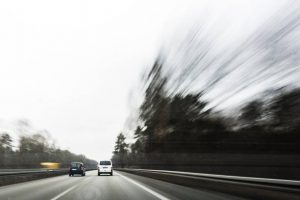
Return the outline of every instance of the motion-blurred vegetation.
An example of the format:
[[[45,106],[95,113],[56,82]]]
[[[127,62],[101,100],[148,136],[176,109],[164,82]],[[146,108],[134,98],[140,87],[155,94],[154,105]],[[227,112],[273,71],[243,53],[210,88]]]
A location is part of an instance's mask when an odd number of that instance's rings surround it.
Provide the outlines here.
[[[0,168],[41,168],[40,163],[45,162],[49,162],[60,163],[60,167],[65,168],[69,167],[70,162],[75,161],[80,161],[86,164],[87,167],[95,168],[97,162],[93,160],[87,158],[83,155],[77,155],[67,150],[63,150],[57,147],[53,144],[49,144],[47,138],[43,135],[38,133],[31,135],[26,135],[20,136],[19,141],[17,148],[13,148],[13,140],[8,133],[0,133]]]
[[[192,163],[196,164],[201,162],[201,155],[206,153],[227,154],[287,154],[294,155],[300,153],[300,90],[299,86],[300,68],[300,48],[299,44],[300,24],[300,10],[298,4],[286,12],[279,12],[243,42],[232,47],[218,48],[218,44],[207,32],[205,24],[188,32],[182,42],[176,41],[173,47],[163,47],[152,67],[145,73],[142,85],[143,100],[137,112],[136,127],[134,133],[135,140],[128,148],[123,134],[119,134],[115,149],[120,148],[119,137],[122,135],[122,154],[118,151],[114,152],[113,160],[117,164],[129,166],[140,166],[144,164],[156,164],[167,165],[173,163]],[[241,103],[237,104],[235,100],[240,98]],[[230,110],[228,106],[232,101]]]

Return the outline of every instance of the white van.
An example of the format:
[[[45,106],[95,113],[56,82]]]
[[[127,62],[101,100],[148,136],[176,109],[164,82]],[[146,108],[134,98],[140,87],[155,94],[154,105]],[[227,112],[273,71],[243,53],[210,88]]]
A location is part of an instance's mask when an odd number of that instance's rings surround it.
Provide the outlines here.
[[[98,176],[100,176],[102,174],[110,174],[111,176],[113,175],[113,171],[112,162],[109,160],[102,160],[99,162],[98,169]]]

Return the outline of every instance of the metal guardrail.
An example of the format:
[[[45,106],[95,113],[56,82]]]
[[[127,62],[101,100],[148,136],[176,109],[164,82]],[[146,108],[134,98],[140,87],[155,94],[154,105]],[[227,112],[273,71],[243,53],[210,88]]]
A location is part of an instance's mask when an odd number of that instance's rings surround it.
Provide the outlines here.
[[[252,199],[265,199],[263,200],[272,199],[277,200],[288,199],[290,200],[295,199],[300,200],[300,181],[296,180],[273,179],[265,178],[254,177],[232,176],[212,174],[198,173],[187,172],[177,171],[159,170],[145,169],[135,169],[121,168],[115,170],[118,170],[139,175],[183,185],[196,188],[203,189],[203,188],[222,192]]]
[[[40,179],[52,177],[56,176],[65,175],[67,176],[69,168],[63,168],[61,169],[0,169],[0,186],[17,183],[23,182]],[[90,168],[91,169],[86,169],[86,171],[95,170]]]
[[[67,173],[69,169],[67,168],[63,168],[61,169],[14,169],[0,170],[0,176],[20,175],[41,174],[52,173],[56,173],[63,172]],[[86,171],[89,171],[94,170],[96,169],[86,169]]]
[[[175,171],[161,170],[141,169],[131,169],[129,170],[143,171],[160,173],[178,175],[182,175],[194,177],[202,177],[218,179],[234,181],[239,181],[255,183],[268,184],[278,185],[287,186],[298,186],[300,189],[300,180],[296,180],[276,179],[267,178],[251,177],[238,176],[220,175],[216,174],[196,173],[191,172]]]
[[[40,168],[39,170],[33,169],[30,169],[26,170],[20,170],[12,171],[0,172],[0,176],[4,176],[17,175],[34,174],[41,174],[48,173],[63,172],[67,172],[67,169],[57,169],[53,170],[45,169],[41,170]]]

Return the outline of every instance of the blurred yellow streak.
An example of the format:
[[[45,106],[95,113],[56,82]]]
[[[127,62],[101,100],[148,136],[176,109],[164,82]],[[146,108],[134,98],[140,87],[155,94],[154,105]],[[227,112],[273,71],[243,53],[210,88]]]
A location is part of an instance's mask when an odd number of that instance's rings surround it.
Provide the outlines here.
[[[50,169],[56,169],[60,168],[60,163],[48,162],[43,162],[39,164],[43,167],[41,168]]]

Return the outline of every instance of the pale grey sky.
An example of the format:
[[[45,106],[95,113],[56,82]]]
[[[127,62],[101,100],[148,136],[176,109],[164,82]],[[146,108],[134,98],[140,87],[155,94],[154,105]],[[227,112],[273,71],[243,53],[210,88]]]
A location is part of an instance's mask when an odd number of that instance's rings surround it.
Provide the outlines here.
[[[224,38],[224,42],[234,42],[233,38],[243,37],[252,31],[266,19],[286,1],[273,0],[259,1],[248,0],[214,1],[161,0],[153,1],[130,0],[110,1],[74,0],[61,0],[43,1],[39,0],[0,1],[0,129],[10,129],[13,120],[28,119],[36,129],[45,129],[49,131],[60,147],[69,149],[73,152],[83,154],[93,159],[110,158],[116,136],[123,130],[125,120],[129,113],[128,102],[130,91],[138,82],[139,76],[144,67],[151,64],[164,40],[176,35],[176,31],[187,28],[203,16],[211,21],[218,32],[218,26],[222,27],[226,21],[231,28],[234,37]],[[225,17],[219,21],[220,15]]]

